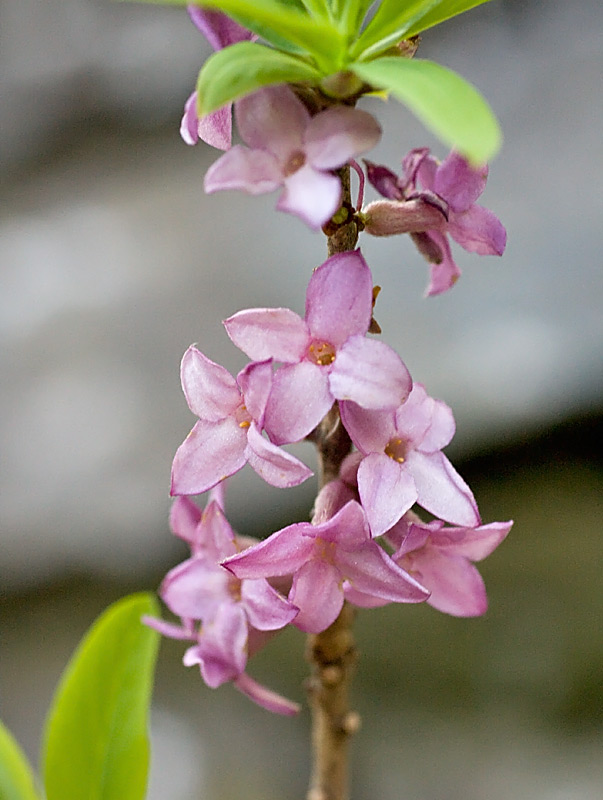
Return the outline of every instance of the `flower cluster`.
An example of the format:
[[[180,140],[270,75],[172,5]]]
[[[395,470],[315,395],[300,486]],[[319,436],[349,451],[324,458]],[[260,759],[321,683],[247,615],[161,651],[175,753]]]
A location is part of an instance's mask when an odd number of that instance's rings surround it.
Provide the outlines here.
[[[175,454],[172,471],[172,531],[190,544],[191,557],[168,573],[160,590],[161,598],[181,623],[148,622],[166,635],[191,642],[183,663],[198,666],[207,685],[215,687],[229,681],[259,704],[278,713],[295,713],[295,705],[255,682],[246,672],[248,658],[287,624],[316,635],[335,622],[345,601],[365,609],[389,603],[427,602],[444,613],[468,617],[485,613],[487,602],[483,582],[474,564],[492,552],[509,532],[512,522],[483,524],[471,490],[442,451],[454,436],[455,424],[451,409],[416,382],[395,350],[370,335],[379,329],[372,316],[376,293],[371,272],[359,248],[334,254],[313,271],[307,289],[304,317],[287,308],[243,309],[223,322],[229,338],[251,360],[235,377],[191,345],[181,365],[182,389],[197,422]],[[288,85],[263,88],[235,103],[235,119],[244,144],[231,146],[231,109],[198,120],[194,94],[187,103],[181,134],[189,144],[203,138],[227,151],[207,171],[205,191],[237,188],[254,195],[281,188],[278,209],[296,214],[313,229],[336,223],[343,196],[339,167],[352,165],[363,181],[362,170],[353,159],[379,141],[380,127],[370,114],[340,103],[310,109]],[[454,151],[441,165],[425,148],[411,151],[404,160],[401,179],[386,167],[366,162],[368,181],[385,199],[354,208],[344,221],[377,236],[409,232],[431,265],[430,295],[450,288],[459,276],[447,239],[448,234],[471,253],[503,253],[506,232],[493,214],[475,203],[485,186],[487,167],[475,168]],[[293,488],[313,475],[308,467],[282,447],[307,439],[318,441],[326,419],[341,427],[350,448],[339,459],[337,475],[319,490],[311,520],[290,524],[257,543],[236,535],[224,517],[223,483],[248,463],[270,486]],[[249,37],[249,33],[217,13],[194,8],[190,14],[216,50]],[[190,497],[210,490],[210,497],[203,512]],[[422,521],[417,506],[434,518]]]

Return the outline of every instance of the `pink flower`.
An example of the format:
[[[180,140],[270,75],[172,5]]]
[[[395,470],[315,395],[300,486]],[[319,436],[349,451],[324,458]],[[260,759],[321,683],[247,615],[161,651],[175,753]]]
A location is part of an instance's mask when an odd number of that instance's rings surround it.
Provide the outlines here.
[[[286,85],[280,85],[259,90],[235,103],[235,113],[239,132],[247,147],[237,144],[210,167],[205,178],[205,189],[208,193],[228,189],[238,189],[253,195],[266,193],[283,186],[277,209],[299,215],[311,228],[318,229],[328,221],[338,209],[341,197],[340,179],[331,172],[376,144],[380,137],[380,127],[373,117],[366,112],[344,106],[333,107],[311,117],[305,106]]]
[[[367,232],[380,236],[410,232],[418,248],[430,264],[430,283],[427,290],[428,295],[440,294],[453,286],[460,276],[460,271],[453,259],[447,237],[447,233],[467,251],[483,255],[502,255],[506,242],[506,230],[495,215],[475,202],[484,190],[488,172],[488,166],[473,168],[464,157],[454,151],[441,163],[429,154],[429,148],[418,148],[409,152],[403,162],[403,175],[401,179],[385,167],[367,162],[368,181],[388,200],[369,204],[363,211]]]
[[[249,365],[238,374],[236,381],[224,368],[208,359],[192,345],[182,358],[181,373],[182,385],[190,410],[200,418],[174,456],[171,495],[190,495],[202,493],[239,470],[248,462],[259,475],[270,484],[279,487],[288,487],[297,485],[313,474],[304,464],[263,437],[262,432],[265,409],[272,383],[272,367],[269,361]]]
[[[512,525],[512,521],[491,523],[473,528],[461,527],[446,527],[441,520],[425,523],[410,511],[385,537],[396,549],[393,559],[431,591],[427,602],[439,611],[459,617],[481,616],[487,609],[487,597],[483,579],[472,562],[480,561],[492,553],[506,537]]]
[[[267,539],[241,553],[226,559],[221,563],[240,579],[292,575],[293,579],[289,599],[300,611],[293,624],[302,631],[316,633],[325,630],[337,618],[344,601],[343,585],[345,580],[358,591],[392,602],[420,602],[426,599],[428,592],[393,561],[371,537],[363,510],[356,501],[350,500],[331,517],[313,524],[304,522],[291,525],[275,533]]]
[[[407,401],[394,411],[368,411],[353,403],[345,402],[340,404],[342,421],[360,453],[356,455],[358,492],[367,516],[373,536],[377,537],[389,530],[416,501],[430,512],[454,524],[470,526],[480,525],[480,520],[473,493],[441,451],[451,440],[455,430],[455,425],[451,410],[442,402],[429,397],[421,384],[415,383]],[[346,477],[350,475],[349,461],[346,467]]]
[[[359,250],[332,256],[313,273],[307,289],[305,319],[286,308],[245,309],[224,322],[231,340],[253,360],[273,359],[286,364],[276,371],[266,409],[264,425],[272,441],[279,444],[301,440],[320,422],[335,400],[351,399],[364,408],[378,409],[395,408],[406,399],[412,384],[408,371],[398,355],[382,342],[366,338],[372,315],[372,275]]]
[[[149,618],[144,622],[168,637],[195,642],[185,653],[183,660],[185,666],[199,665],[202,677],[209,687],[214,688],[230,681],[253,700],[274,713],[296,714],[298,706],[258,684],[245,673],[248,657],[262,647],[275,631],[289,624],[298,613],[298,609],[272,588],[265,579],[239,580],[218,564],[221,560],[239,552],[237,540],[217,501],[212,499],[202,514],[188,498],[177,498],[172,511],[171,521],[177,525],[176,534],[191,541],[194,556],[171,570],[162,583],[160,595],[168,608],[181,619],[179,625]],[[197,516],[197,525],[192,529]]]
[[[180,129],[181,135],[186,144],[195,145],[199,139],[221,150],[226,150],[231,147],[232,131],[232,103],[200,118],[197,112],[197,91],[191,94],[186,103]],[[221,12],[190,5],[187,10],[192,21],[204,35],[214,50],[220,50],[239,41],[255,40],[257,37]]]

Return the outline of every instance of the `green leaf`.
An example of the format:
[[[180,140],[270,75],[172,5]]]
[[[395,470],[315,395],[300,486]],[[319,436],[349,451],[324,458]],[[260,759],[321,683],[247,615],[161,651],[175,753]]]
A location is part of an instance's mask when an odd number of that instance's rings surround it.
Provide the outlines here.
[[[222,11],[250,30],[278,48],[283,48],[284,41],[301,47],[303,51],[313,55],[317,62],[326,73],[334,71],[340,67],[344,58],[346,43],[345,38],[338,29],[323,16],[316,18],[300,10],[297,3],[293,4],[280,0],[198,0],[197,5]],[[149,0],[153,2],[159,1],[169,5],[188,5],[191,0]]]
[[[240,42],[213,54],[208,58],[200,72],[197,85],[199,114],[205,115],[228,103],[246,95],[262,87],[281,83],[307,81],[316,82],[321,79],[321,73],[314,67],[294,55],[280,52],[260,44],[248,42]]]
[[[141,617],[146,614],[158,616],[158,603],[151,594],[142,593],[126,597],[109,607],[94,623],[80,644],[63,674],[51,706],[46,727],[43,754],[43,770],[47,800],[141,800],[145,797],[149,756],[147,721],[159,635],[141,623]]]
[[[385,50],[405,38],[411,37],[452,17],[462,13],[490,0],[412,0],[401,5],[400,0],[383,0],[375,15],[351,51],[352,57],[367,58]]]
[[[374,87],[390,92],[403,103],[435,134],[445,143],[455,148],[475,164],[485,163],[493,157],[499,149],[502,137],[498,123],[488,104],[475,88],[454,72],[430,61],[397,57],[383,57],[367,63],[361,62],[350,65],[350,69],[362,79]]]
[[[19,746],[6,727],[0,721],[0,800],[40,800],[40,796],[35,787],[35,779],[29,763]]]
[[[435,6],[417,20],[413,24],[405,33],[406,37],[413,36],[438,24],[478,6],[491,1],[489,0],[442,0],[439,4]]]
[[[442,0],[411,0],[402,4],[399,0],[382,0],[376,13],[352,49],[350,55],[355,56],[367,57],[374,53],[383,51],[403,39],[409,27],[433,6],[439,4]]]

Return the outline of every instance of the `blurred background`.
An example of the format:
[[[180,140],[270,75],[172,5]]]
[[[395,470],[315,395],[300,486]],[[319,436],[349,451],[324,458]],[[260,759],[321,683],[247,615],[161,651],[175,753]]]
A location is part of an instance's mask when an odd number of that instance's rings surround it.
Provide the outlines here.
[[[203,195],[203,174],[217,154],[207,146],[186,147],[178,135],[181,111],[209,49],[182,9],[116,4],[103,0],[0,0],[1,123],[0,318],[2,391],[0,398],[0,715],[36,764],[45,710],[68,655],[100,610],[128,591],[157,587],[164,573],[187,555],[167,530],[169,472],[173,454],[194,421],[180,392],[179,360],[191,342],[235,373],[245,362],[221,328],[221,320],[243,307],[284,305],[302,311],[309,271],[324,259],[324,240],[294,218],[274,213],[275,196]],[[603,350],[601,26],[603,15],[599,0],[495,1],[425,34],[419,54],[450,66],[481,88],[502,121],[506,144],[492,167],[483,201],[508,229],[508,248],[502,260],[455,252],[464,275],[450,294],[423,300],[428,268],[406,240],[364,240],[360,242],[382,290],[376,310],[386,341],[398,349],[416,379],[454,408],[458,434],[448,452],[476,494],[484,521],[515,519],[510,538],[483,566],[491,609],[478,621],[448,618],[428,607],[392,607],[359,614],[357,630],[361,655],[354,698],[365,724],[353,747],[353,796],[398,800],[598,800],[603,794],[602,458]],[[287,800],[304,796],[308,767],[308,713],[293,721],[270,716],[227,687],[213,692],[181,664],[182,644],[162,644],[153,714],[154,759],[149,800]],[[262,535],[308,515],[315,486],[279,493],[246,471],[235,479],[228,498],[230,519],[240,532]],[[252,661],[251,674],[303,702],[303,636],[291,629]],[[384,137],[370,158],[396,168],[409,148],[429,144],[441,158],[447,154],[400,105],[364,101],[383,123]]]

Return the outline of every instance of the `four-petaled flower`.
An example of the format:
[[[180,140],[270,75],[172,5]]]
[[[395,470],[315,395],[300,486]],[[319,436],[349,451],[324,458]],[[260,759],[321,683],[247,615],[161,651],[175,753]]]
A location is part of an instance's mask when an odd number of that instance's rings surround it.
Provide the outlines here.
[[[369,182],[390,202],[376,201],[363,209],[367,232],[380,236],[401,233],[410,233],[419,250],[430,264],[430,281],[426,295],[437,295],[452,287],[461,274],[453,259],[447,237],[447,233],[467,251],[481,255],[502,255],[506,242],[506,230],[494,214],[475,202],[484,190],[488,172],[488,166],[472,167],[464,157],[453,150],[442,163],[429,154],[429,148],[418,148],[409,152],[403,161],[403,174],[400,179],[386,167],[366,162]]]
[[[344,580],[358,591],[393,602],[422,602],[428,597],[428,591],[398,566],[371,537],[363,509],[356,501],[350,500],[330,518],[316,524],[304,522],[291,525],[275,533],[267,539],[241,553],[226,559],[221,563],[240,579],[293,575],[289,599],[300,611],[292,623],[302,631],[316,633],[325,630],[338,616],[344,601]]]
[[[373,536],[380,536],[390,529],[416,501],[429,512],[453,524],[475,526],[481,522],[473,494],[441,450],[454,436],[455,424],[450,408],[441,401],[429,397],[421,384],[415,383],[407,401],[394,411],[368,411],[354,403],[346,402],[340,404],[342,420],[360,454],[350,457],[358,462],[357,482],[359,495],[368,518]]]
[[[229,189],[238,189],[253,195],[262,194],[283,187],[277,206],[281,210],[298,215],[313,229],[318,229],[334,215],[341,201],[341,180],[331,172],[377,143],[381,133],[379,125],[369,113],[345,106],[336,106],[320,112],[312,117],[304,105],[287,86],[281,85],[258,90],[235,103],[235,114],[239,133],[247,146],[235,145],[212,165],[206,174],[204,186],[207,193]]]
[[[373,301],[371,273],[359,250],[333,256],[314,271],[307,290],[305,320],[287,308],[250,309],[239,312],[225,321],[226,330],[233,342],[251,358],[258,361],[271,358],[284,364],[275,374],[266,409],[264,425],[271,439],[278,444],[299,441],[314,429],[336,400],[353,400],[364,408],[376,409],[395,408],[407,398],[412,385],[410,375],[398,355],[383,342],[365,338],[371,322]]]
[[[236,380],[221,366],[213,362],[192,345],[182,358],[181,373],[182,386],[190,410],[200,418],[176,453],[173,461],[171,495],[190,495],[202,493],[239,470],[248,462],[259,475],[271,485],[283,488],[297,485],[313,474],[303,463],[262,436],[264,414],[272,383],[272,364],[268,361],[250,364],[239,373]]]

